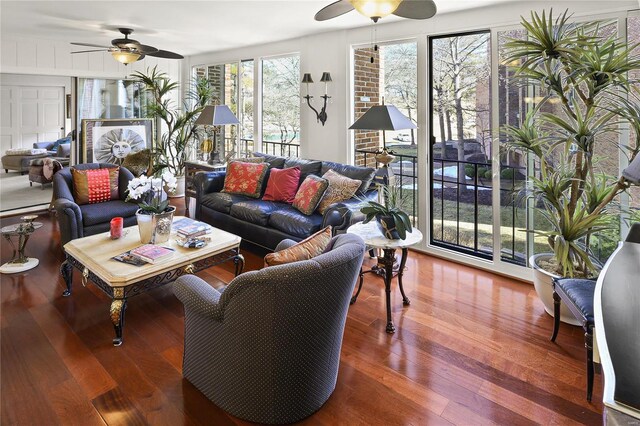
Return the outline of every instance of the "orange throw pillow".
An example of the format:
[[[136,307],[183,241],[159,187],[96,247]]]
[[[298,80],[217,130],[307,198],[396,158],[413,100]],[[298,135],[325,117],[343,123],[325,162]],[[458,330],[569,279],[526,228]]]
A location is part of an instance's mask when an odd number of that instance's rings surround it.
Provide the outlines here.
[[[286,264],[303,260],[308,260],[322,254],[328,245],[332,237],[331,227],[328,226],[307,238],[288,248],[277,252],[267,254],[264,259],[266,266],[272,266]]]
[[[108,168],[81,170],[71,169],[73,184],[73,195],[75,200],[78,205],[98,203],[113,200],[119,199],[119,190],[118,186],[119,174],[119,167]]]
[[[265,163],[250,163],[233,161],[228,165],[222,192],[243,195],[254,198],[259,198],[261,194],[263,182],[268,171],[268,165]]]

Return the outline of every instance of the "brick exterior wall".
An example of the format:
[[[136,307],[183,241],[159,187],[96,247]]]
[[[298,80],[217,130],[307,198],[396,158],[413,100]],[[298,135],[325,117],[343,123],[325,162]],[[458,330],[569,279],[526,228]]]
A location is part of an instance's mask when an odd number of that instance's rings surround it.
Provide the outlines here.
[[[359,118],[372,106],[380,104],[380,89],[382,82],[379,50],[375,51],[371,48],[354,49],[354,80],[355,120]],[[375,131],[355,130],[355,150],[363,150],[374,151],[380,148],[382,143],[379,132]],[[367,155],[365,164],[365,155],[356,153],[355,160],[356,165],[366,165],[371,167],[375,167],[375,161],[372,155]],[[370,97],[369,101],[362,101],[361,97]],[[371,63],[372,56],[375,60]]]

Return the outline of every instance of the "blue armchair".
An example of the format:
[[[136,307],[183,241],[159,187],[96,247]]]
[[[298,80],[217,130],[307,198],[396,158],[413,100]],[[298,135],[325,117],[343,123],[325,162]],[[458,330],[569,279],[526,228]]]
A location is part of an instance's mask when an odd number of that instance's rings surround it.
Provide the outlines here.
[[[120,167],[119,180],[119,199],[93,204],[78,205],[75,201],[73,195],[73,181],[70,168],[64,168],[53,176],[53,204],[56,211],[60,229],[62,246],[73,239],[105,232],[110,229],[110,219],[119,216],[124,218],[124,227],[136,225],[136,218],[135,214],[138,209],[137,204],[125,201],[127,185],[133,178],[131,172],[124,167]],[[116,165],[105,163],[89,163],[87,164],[79,164],[73,167],[80,170],[118,167]]]
[[[183,376],[219,407],[235,416],[248,421],[273,424],[292,423],[307,417],[319,409],[331,395],[336,385],[343,334],[350,298],[360,271],[365,248],[362,238],[351,234],[340,234],[330,241],[330,250],[312,259],[244,273],[235,278],[221,293],[199,278],[191,275],[181,277],[174,283],[174,291],[185,307],[185,336]],[[281,249],[295,242],[285,239],[276,248]]]

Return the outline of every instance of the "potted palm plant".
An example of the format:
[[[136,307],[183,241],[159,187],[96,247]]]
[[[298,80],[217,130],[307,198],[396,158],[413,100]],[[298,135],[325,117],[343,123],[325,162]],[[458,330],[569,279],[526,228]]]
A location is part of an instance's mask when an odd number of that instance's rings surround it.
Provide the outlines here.
[[[412,226],[410,218],[403,209],[408,201],[406,196],[403,196],[402,191],[399,185],[385,185],[381,188],[384,201],[384,204],[371,200],[363,200],[363,204],[360,210],[365,216],[363,223],[367,223],[375,219],[384,236],[389,239],[406,239],[407,232],[412,232]]]
[[[618,158],[617,142],[621,124],[628,123],[635,131],[635,138],[630,145],[622,149],[631,162],[640,151],[640,112],[637,83],[629,80],[628,72],[640,67],[639,50],[614,36],[606,36],[597,24],[571,24],[567,10],[554,20],[552,10],[548,15],[532,12],[530,21],[523,18],[522,25],[526,31],[526,38],[510,40],[506,46],[506,63],[517,63],[514,76],[541,93],[519,126],[504,126],[502,131],[507,148],[520,151],[532,157],[537,169],[529,183],[527,195],[534,198],[536,207],[547,224],[534,232],[547,240],[551,253],[532,256],[530,262],[536,271],[535,287],[548,313],[553,314],[551,275],[571,277],[596,277],[599,267],[592,256],[591,244],[597,234],[613,228],[621,213],[617,197],[629,188],[630,182],[623,177],[607,175],[597,167],[598,159],[596,149],[614,141],[608,155]],[[546,276],[540,261],[545,261]]]
[[[162,135],[156,140],[155,159],[156,165],[166,166],[172,174],[178,178],[178,185],[172,196],[184,196],[184,183],[185,163],[188,159],[189,147],[196,133],[195,121],[204,108],[213,98],[213,90],[206,78],[195,78],[190,87],[180,109],[170,100],[171,93],[179,88],[179,83],[173,81],[163,72],[154,67],[145,73],[137,72],[132,75],[133,79],[143,84],[146,93],[149,98],[149,115],[159,121],[157,128],[162,130]]]

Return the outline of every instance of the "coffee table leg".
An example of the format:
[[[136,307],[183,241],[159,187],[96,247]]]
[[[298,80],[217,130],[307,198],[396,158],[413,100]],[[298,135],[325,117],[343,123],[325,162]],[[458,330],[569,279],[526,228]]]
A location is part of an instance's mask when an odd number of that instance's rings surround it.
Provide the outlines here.
[[[402,278],[408,255],[408,249],[403,247],[402,252],[402,256],[398,272],[398,279],[399,287],[403,300],[403,305],[410,305],[410,300],[406,296],[403,287]]]
[[[386,301],[387,319],[386,332],[390,334],[395,333],[395,327],[393,323],[391,312],[391,284],[393,277],[393,267],[395,259],[395,249],[384,249],[384,253],[383,262],[385,270],[384,278],[385,286]]]
[[[245,264],[244,258],[242,254],[238,253],[234,258],[235,270],[235,276],[238,276],[243,271],[244,267],[244,262]]]
[[[110,317],[115,329],[116,336],[113,340],[113,346],[120,346],[123,340],[122,337],[122,333],[124,325],[124,316],[126,308],[126,299],[124,295],[124,288],[114,288],[113,290],[114,296],[113,294],[114,299],[112,301],[110,308]]]
[[[60,272],[65,282],[66,288],[63,293],[63,297],[67,297],[71,295],[72,284],[73,276],[73,266],[66,260],[60,265]]]

